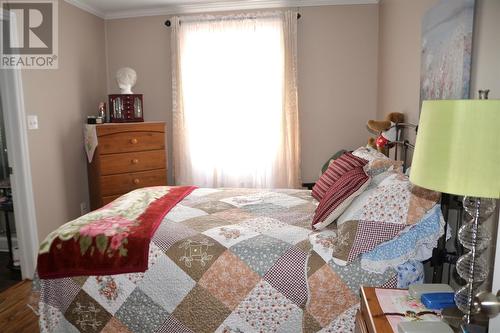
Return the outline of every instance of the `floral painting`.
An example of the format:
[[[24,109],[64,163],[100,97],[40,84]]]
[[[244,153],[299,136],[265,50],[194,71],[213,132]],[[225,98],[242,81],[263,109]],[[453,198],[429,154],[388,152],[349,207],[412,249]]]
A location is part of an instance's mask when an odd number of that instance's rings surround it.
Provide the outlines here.
[[[441,0],[424,15],[422,23],[422,43],[420,100],[449,99],[465,99],[469,98],[473,25],[475,0]]]

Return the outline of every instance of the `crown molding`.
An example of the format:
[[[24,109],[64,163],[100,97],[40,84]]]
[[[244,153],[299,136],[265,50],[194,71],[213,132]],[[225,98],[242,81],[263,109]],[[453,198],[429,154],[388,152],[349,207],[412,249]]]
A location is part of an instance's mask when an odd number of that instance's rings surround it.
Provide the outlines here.
[[[168,15],[215,12],[224,11],[263,9],[290,7],[306,7],[315,6],[338,5],[349,5],[372,4],[377,4],[380,0],[291,0],[269,0],[265,1],[251,0],[242,0],[238,1],[226,1],[201,3],[159,7],[150,9],[123,11],[118,11],[106,13],[105,19],[115,19],[163,15]]]
[[[172,5],[146,9],[115,11],[103,12],[94,7],[87,4],[85,0],[63,0],[81,9],[104,19],[116,19],[149,16],[200,13],[224,11],[264,9],[273,8],[296,7],[322,6],[333,5],[351,5],[374,4],[378,4],[380,0],[264,0],[248,0],[216,1],[211,1],[204,3],[197,3],[181,5]]]
[[[84,0],[63,0],[66,2],[80,9],[99,17],[103,19],[107,18],[106,17],[106,14],[92,6],[87,4]]]

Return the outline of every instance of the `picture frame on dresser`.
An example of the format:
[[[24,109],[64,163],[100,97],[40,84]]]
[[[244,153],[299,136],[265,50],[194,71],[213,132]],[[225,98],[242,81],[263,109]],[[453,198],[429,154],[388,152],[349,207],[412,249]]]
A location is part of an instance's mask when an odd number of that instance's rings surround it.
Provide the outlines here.
[[[167,185],[167,166],[165,146],[165,122],[141,122],[139,123],[109,123],[96,125],[96,134],[98,143],[91,162],[87,164],[90,199],[90,205],[92,210],[98,209],[126,193],[138,188],[153,186],[160,186]]]

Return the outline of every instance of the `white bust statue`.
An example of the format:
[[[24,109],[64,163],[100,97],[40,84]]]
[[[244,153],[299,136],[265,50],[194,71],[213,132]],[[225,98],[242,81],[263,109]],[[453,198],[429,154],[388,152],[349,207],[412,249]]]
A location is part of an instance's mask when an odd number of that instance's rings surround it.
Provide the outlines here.
[[[120,93],[123,94],[131,94],[133,93],[131,89],[136,84],[137,76],[137,75],[134,69],[128,67],[124,67],[124,68],[119,69],[116,74],[116,80],[120,89]]]

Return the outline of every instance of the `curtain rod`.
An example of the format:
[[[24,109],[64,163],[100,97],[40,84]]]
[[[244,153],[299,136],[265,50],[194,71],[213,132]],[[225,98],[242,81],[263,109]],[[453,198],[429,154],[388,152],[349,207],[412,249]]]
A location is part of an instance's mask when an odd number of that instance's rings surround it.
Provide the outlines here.
[[[171,26],[171,22],[170,20],[166,20],[164,24],[165,24],[166,27],[170,27]],[[302,15],[299,13],[297,13],[297,19],[300,19]]]

